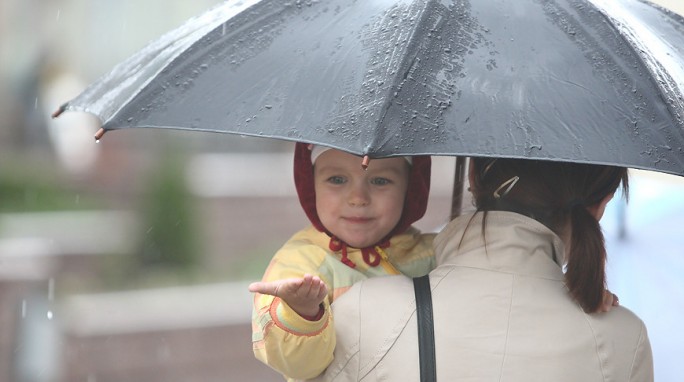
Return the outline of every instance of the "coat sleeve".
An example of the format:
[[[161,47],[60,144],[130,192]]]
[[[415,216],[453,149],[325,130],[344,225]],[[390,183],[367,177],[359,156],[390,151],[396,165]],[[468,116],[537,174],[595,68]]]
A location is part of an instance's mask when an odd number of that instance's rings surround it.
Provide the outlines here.
[[[652,351],[646,328],[642,322],[641,330],[633,361],[629,380],[635,382],[650,382],[654,381],[654,373]]]
[[[324,315],[317,321],[310,321],[300,316],[279,298],[267,295],[255,294],[252,317],[252,335],[253,350],[256,358],[288,378],[299,379],[313,378],[323,372],[332,360],[335,343],[335,337],[330,310],[330,296],[324,303]],[[302,251],[285,251],[281,250],[274,257],[263,278],[264,282],[295,277],[301,277],[305,274],[318,274],[318,260],[320,253],[302,253]]]

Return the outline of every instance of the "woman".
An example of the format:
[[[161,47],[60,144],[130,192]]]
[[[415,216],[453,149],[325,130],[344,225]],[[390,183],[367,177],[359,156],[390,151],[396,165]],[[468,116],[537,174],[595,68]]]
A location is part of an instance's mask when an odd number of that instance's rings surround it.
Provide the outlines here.
[[[627,170],[619,167],[524,160],[479,158],[471,161],[469,176],[476,212],[456,218],[434,240],[438,268],[430,273],[434,313],[437,378],[446,381],[653,381],[653,369],[650,345],[644,323],[626,308],[616,306],[608,313],[595,313],[601,304],[605,285],[605,246],[599,223],[607,204],[621,184],[626,196],[628,188]],[[356,285],[333,305],[337,337],[335,359],[320,380],[349,381],[419,381],[419,362],[413,284],[408,277],[396,276],[365,281]]]

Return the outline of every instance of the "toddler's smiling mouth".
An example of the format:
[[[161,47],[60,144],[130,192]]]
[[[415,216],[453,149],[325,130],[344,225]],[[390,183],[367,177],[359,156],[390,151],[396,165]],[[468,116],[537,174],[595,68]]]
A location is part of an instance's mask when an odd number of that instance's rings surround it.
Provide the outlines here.
[[[344,217],[343,219],[352,223],[366,223],[372,220],[372,218],[368,217]]]

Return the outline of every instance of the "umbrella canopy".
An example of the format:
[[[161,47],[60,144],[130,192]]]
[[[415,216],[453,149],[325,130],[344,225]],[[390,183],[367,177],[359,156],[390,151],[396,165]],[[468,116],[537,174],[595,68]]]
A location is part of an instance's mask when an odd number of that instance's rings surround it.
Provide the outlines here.
[[[452,0],[324,0],[316,1],[228,1],[160,38],[101,78],[60,109],[91,112],[102,120],[104,130],[138,127],[188,129],[268,137],[321,144],[372,157],[420,154],[525,158],[617,165],[684,175],[684,18],[659,7],[639,0]]]

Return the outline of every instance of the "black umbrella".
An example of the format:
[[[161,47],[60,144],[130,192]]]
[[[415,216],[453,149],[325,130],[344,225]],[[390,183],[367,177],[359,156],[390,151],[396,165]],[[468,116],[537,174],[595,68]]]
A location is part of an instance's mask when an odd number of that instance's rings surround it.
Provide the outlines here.
[[[268,137],[321,144],[372,157],[419,154],[527,158],[617,165],[684,175],[684,18],[657,6],[640,0],[322,0],[318,1],[254,0],[227,2],[160,38],[107,74],[57,111],[78,110],[94,113],[102,120],[103,131],[132,127],[151,127],[199,130]]]

